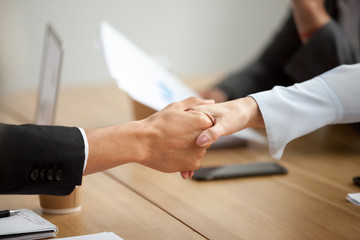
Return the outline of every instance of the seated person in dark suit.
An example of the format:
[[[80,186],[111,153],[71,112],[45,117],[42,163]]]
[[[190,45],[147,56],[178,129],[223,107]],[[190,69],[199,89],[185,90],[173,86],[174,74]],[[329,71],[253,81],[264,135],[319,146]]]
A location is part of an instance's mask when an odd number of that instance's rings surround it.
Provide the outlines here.
[[[84,129],[73,127],[26,125],[12,125],[0,123],[0,194],[39,194],[66,195],[71,193],[76,185],[81,185],[83,175],[89,174],[131,162],[135,162],[163,172],[172,172],[181,171],[188,172],[200,168],[200,162],[206,152],[206,148],[197,146],[195,140],[199,133],[213,125],[210,119],[203,113],[187,110],[194,106],[214,102],[195,98],[189,98],[180,102],[171,104],[159,112],[143,120],[130,122],[122,125],[92,129]]]
[[[221,102],[244,97],[250,94],[270,89],[277,85],[287,86],[310,79],[326,71],[342,64],[349,64],[358,63],[360,59],[360,1],[356,0],[291,0],[292,6],[292,12],[288,18],[275,36],[256,60],[240,71],[231,75],[212,88],[201,92],[201,95],[206,99],[213,99],[217,102]]]

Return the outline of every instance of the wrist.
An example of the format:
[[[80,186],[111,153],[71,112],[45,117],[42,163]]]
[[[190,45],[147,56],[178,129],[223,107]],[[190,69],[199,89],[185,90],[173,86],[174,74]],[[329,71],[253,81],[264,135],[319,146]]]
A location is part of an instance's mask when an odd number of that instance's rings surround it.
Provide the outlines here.
[[[138,127],[138,122],[130,122],[123,125],[91,129],[85,129],[86,134],[89,146],[89,152],[87,164],[84,174],[90,174],[96,172],[98,172],[127,163],[140,161],[144,158],[140,142],[138,139],[141,139],[141,127]]]
[[[248,106],[248,111],[247,115],[249,116],[248,119],[247,127],[257,127],[262,128],[265,126],[263,118],[261,112],[257,103],[254,98],[250,97],[246,97],[245,96],[244,101],[246,101],[246,105]]]
[[[126,144],[122,145],[125,147],[123,153],[128,163],[137,163],[141,164],[143,162],[147,159],[147,152],[146,150],[148,145],[146,142],[150,138],[146,137],[150,134],[147,126],[146,125],[145,120],[135,121],[129,122],[121,126],[123,127],[122,131],[122,135]]]

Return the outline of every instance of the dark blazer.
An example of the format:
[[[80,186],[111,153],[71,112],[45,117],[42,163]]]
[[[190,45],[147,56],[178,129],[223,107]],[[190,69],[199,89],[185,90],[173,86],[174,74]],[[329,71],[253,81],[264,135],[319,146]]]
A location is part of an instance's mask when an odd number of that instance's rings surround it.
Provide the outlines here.
[[[271,89],[276,85],[286,86],[312,78],[324,72],[342,64],[352,64],[360,62],[360,55],[359,51],[355,49],[347,35],[342,30],[337,22],[338,14],[337,1],[333,0],[326,0],[325,5],[326,9],[331,16],[332,20],[312,35],[306,44],[302,44],[299,38],[294,20],[291,14],[277,33],[257,59],[242,70],[231,75],[218,84],[217,87],[225,92],[230,100],[244,97],[252,93]],[[356,12],[360,14],[360,10]]]
[[[0,123],[0,194],[37,194],[66,195],[71,193],[76,185],[81,185],[84,161],[84,142],[80,129],[73,127],[44,126],[34,125],[9,125]]]

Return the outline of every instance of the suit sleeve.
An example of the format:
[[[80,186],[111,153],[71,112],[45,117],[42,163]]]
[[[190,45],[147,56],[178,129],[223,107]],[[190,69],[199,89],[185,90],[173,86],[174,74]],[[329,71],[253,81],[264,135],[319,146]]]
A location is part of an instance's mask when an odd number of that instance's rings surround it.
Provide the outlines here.
[[[350,40],[340,27],[336,21],[332,20],[313,34],[307,43],[302,45],[294,54],[285,67],[285,72],[293,79],[298,82],[301,82],[305,79],[309,79],[338,66],[344,64],[352,64],[360,62],[360,53],[355,49]]]
[[[249,94],[270,89],[276,85],[290,85],[288,78],[284,73],[284,66],[289,61],[293,54],[299,47],[301,43],[296,30],[295,22],[290,13],[283,25],[280,28],[273,38],[267,45],[259,57],[245,68],[231,75],[215,86],[225,92],[229,100],[235,99],[247,96]]]
[[[225,92],[229,100],[240,98],[256,92],[268,90],[276,85],[289,86],[296,82],[301,82],[310,79],[331,69],[343,64],[352,64],[360,62],[360,54],[352,44],[349,38],[343,31],[334,19],[313,34],[305,45],[300,40],[297,32],[296,25],[291,13],[290,13],[286,21],[274,37],[265,48],[261,55],[253,62],[242,70],[231,75],[215,86]],[[325,4],[326,9],[331,16],[336,20],[337,14],[337,6],[336,1],[326,1]]]
[[[270,154],[275,158],[280,159],[283,153],[286,144],[294,139],[316,130],[317,129],[329,124],[348,123],[360,122],[360,103],[357,98],[360,94],[360,82],[358,78],[360,75],[360,63],[353,65],[344,65],[336,68],[310,80],[287,88],[278,86],[269,91],[262,92],[250,95],[257,101],[264,120],[268,139]]]
[[[37,194],[66,195],[71,193],[76,185],[81,185],[84,161],[85,157],[84,148],[84,141],[81,133],[79,129],[74,127],[42,126],[36,125],[16,125],[0,124],[0,194]]]

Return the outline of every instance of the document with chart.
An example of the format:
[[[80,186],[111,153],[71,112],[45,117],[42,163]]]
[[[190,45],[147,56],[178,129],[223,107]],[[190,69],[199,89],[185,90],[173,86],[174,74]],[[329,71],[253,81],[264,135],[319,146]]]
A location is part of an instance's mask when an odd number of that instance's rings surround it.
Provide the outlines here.
[[[127,93],[133,99],[153,109],[158,111],[173,102],[179,101],[192,96],[200,97],[196,92],[187,86],[179,79],[168,71],[108,23],[103,21],[101,24],[101,34],[102,50],[111,76],[117,81],[118,87]],[[262,144],[266,143],[266,138],[257,132],[251,129],[247,129],[230,136],[234,138],[250,140]]]

